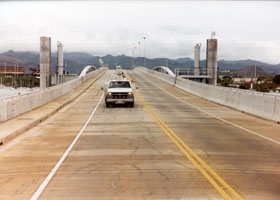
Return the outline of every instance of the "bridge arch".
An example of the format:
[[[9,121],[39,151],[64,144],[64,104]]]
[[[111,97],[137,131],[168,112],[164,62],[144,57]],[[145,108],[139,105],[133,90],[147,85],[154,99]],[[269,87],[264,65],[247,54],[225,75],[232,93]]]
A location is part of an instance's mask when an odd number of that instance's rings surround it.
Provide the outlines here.
[[[95,66],[90,65],[85,67],[84,68],[80,74],[79,78],[80,77],[82,77],[91,72],[97,69]]]
[[[168,67],[162,66],[156,66],[158,67],[154,67],[153,70],[156,71],[167,74],[172,76],[176,76],[175,75]]]

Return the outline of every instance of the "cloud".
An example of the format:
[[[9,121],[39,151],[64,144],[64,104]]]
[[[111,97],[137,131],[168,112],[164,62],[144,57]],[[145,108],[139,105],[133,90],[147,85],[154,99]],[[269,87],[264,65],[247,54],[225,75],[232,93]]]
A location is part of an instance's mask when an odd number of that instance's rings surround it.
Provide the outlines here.
[[[206,39],[210,37],[211,31],[216,31],[219,44],[218,54],[220,59],[255,59],[271,63],[279,63],[280,42],[279,35],[280,13],[280,2],[241,2],[237,1],[229,2],[219,2],[169,1],[62,1],[41,1],[37,2],[33,1],[23,2],[19,1],[9,2],[0,2],[0,52],[11,49],[21,51],[39,51],[39,36],[52,36],[52,50],[56,51],[56,41],[63,41],[65,51],[85,51],[97,55],[104,55],[109,54],[116,55],[121,54],[132,55],[133,44],[141,43],[140,50],[143,57],[145,47],[143,37],[147,37],[146,42],[147,56],[151,58],[160,57],[176,58],[181,57],[193,57],[193,51],[195,43],[202,43],[201,58],[205,58]]]

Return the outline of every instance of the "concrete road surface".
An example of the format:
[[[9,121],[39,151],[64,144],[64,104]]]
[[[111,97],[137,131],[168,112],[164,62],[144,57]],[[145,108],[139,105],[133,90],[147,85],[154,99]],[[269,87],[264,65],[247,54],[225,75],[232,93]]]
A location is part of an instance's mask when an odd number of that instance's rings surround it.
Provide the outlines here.
[[[139,87],[134,108],[123,106],[114,106],[110,108],[105,108],[104,100],[97,106],[103,92],[100,88],[112,75],[112,71],[107,71],[93,86],[80,97],[52,117],[28,131],[13,141],[0,148],[0,199],[30,199],[34,194],[38,194],[40,199],[200,199],[250,199],[254,200],[263,199],[280,200],[280,145],[273,141],[280,141],[280,126],[274,123],[260,119],[199,99],[157,79],[151,77],[142,72],[128,71],[128,76],[136,78],[136,83]],[[80,136],[48,183],[41,185],[79,132]],[[80,130],[89,118],[94,108],[98,108],[81,134]],[[260,137],[254,133],[260,134],[265,137]],[[272,142],[265,138],[271,138]]]

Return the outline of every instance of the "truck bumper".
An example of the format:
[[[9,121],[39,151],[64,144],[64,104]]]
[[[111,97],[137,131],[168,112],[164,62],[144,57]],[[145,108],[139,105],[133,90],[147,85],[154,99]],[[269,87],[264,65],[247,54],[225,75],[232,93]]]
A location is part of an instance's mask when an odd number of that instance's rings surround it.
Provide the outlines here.
[[[107,98],[106,100],[105,98],[105,102],[117,104],[118,104],[133,103],[134,101],[134,99],[133,98],[127,99],[111,99]]]

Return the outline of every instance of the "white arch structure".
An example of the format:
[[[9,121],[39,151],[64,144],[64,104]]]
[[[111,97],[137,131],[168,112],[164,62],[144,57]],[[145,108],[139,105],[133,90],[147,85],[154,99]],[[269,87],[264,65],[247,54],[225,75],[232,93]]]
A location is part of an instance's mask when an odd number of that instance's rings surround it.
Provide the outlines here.
[[[156,66],[158,67],[154,67],[153,70],[156,71],[167,74],[172,76],[176,76],[175,75],[168,67],[162,66]]]
[[[84,68],[80,74],[79,78],[80,77],[82,77],[91,72],[97,69],[95,66],[90,65],[85,67]]]

